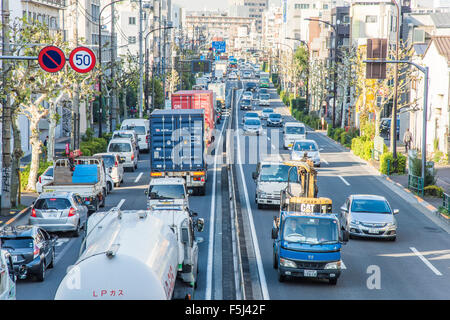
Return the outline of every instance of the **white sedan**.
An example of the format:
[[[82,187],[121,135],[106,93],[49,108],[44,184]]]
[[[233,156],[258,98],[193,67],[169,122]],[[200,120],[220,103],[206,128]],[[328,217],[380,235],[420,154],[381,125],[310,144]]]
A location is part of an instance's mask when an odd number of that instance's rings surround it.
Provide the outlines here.
[[[314,165],[315,166],[320,167],[320,155],[319,148],[317,144],[314,140],[302,140],[300,141],[296,141],[292,147],[291,160],[302,160],[306,154],[307,158],[312,161],[313,161]]]

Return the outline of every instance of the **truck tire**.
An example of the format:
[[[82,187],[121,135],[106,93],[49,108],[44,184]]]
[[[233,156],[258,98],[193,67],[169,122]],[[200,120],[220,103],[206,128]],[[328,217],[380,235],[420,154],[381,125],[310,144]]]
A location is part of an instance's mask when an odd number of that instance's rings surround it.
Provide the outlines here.
[[[278,269],[278,263],[277,258],[275,253],[273,253],[273,267],[274,269]]]
[[[280,273],[282,272],[278,271],[278,281],[280,282],[284,282],[286,280],[286,276]]]
[[[257,205],[258,209],[260,209],[260,210],[264,208],[264,205],[259,203]]]
[[[329,279],[329,284],[332,285],[336,285],[337,283],[337,278],[331,278],[333,279]]]

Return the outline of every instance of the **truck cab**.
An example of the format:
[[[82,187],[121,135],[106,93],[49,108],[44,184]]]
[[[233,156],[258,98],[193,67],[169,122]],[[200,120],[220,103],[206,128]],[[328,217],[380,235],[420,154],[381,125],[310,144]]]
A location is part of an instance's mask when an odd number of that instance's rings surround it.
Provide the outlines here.
[[[186,184],[184,178],[158,178],[156,179],[151,179],[148,189],[144,192],[147,196],[147,210],[150,210],[153,206],[166,205],[178,206],[184,208],[188,208],[189,204],[188,199],[189,193],[186,188]]]
[[[282,197],[282,206],[278,217],[274,217],[272,229],[273,249],[273,267],[278,270],[278,281],[283,282],[287,276],[322,279],[328,279],[330,284],[335,285],[341,273],[341,248],[348,240],[348,233],[341,230],[338,217],[332,213],[331,200],[327,198]]]
[[[16,300],[16,284],[17,276],[14,270],[12,258],[10,253],[6,250],[0,249],[0,300]]]

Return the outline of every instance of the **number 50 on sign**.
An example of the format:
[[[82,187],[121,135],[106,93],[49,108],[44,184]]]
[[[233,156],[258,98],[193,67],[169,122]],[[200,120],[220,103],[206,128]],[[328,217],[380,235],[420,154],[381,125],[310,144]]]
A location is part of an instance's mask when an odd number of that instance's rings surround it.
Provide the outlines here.
[[[90,71],[95,67],[96,61],[95,55],[91,49],[84,47],[78,47],[72,51],[69,58],[69,62],[72,68],[76,71],[80,73],[86,73]]]

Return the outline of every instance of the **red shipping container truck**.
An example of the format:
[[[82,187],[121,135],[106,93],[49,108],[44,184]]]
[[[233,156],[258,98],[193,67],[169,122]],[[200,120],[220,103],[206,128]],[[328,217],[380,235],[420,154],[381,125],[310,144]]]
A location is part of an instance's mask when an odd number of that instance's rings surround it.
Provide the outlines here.
[[[184,91],[179,91],[172,94],[171,101],[172,105],[172,109],[204,109],[206,134],[206,141],[211,142],[212,132],[215,126],[215,95],[213,91],[209,90],[186,90]]]

